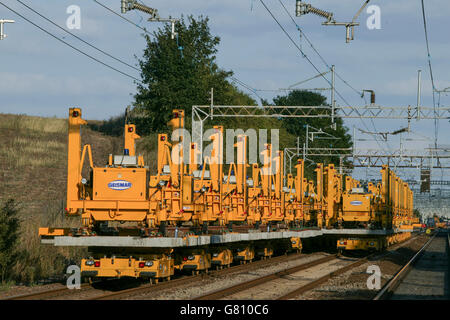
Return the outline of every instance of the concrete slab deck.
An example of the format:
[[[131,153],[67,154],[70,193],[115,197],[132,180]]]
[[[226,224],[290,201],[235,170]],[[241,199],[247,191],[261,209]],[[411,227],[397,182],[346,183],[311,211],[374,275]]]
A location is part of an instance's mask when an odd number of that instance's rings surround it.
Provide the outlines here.
[[[380,236],[393,234],[395,232],[407,232],[407,230],[376,230],[354,229],[317,229],[315,230],[289,231],[269,232],[235,233],[231,233],[219,235],[214,235],[194,236],[183,238],[172,238],[166,237],[150,238],[146,238],[127,236],[102,236],[82,237],[62,236],[54,237],[54,239],[42,239],[40,243],[58,246],[87,247],[124,247],[147,248],[166,248],[202,246],[212,244],[217,244],[250,241],[285,239],[293,237],[307,238],[316,237],[324,235],[371,235]]]
[[[42,244],[52,244],[56,246],[89,247],[123,247],[160,248],[191,247],[213,244],[230,243],[234,242],[267,240],[284,239],[295,237],[305,238],[321,236],[323,230],[305,230],[303,231],[273,232],[241,233],[232,233],[220,235],[194,236],[183,238],[170,238],[166,237],[152,238],[145,238],[126,236],[128,237],[108,236],[78,237],[64,236],[56,237],[53,239],[41,239]]]

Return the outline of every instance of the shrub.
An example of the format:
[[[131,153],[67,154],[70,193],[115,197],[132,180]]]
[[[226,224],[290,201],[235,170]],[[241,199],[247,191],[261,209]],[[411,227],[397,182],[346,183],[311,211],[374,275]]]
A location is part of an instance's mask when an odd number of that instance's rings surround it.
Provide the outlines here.
[[[0,209],[0,278],[2,284],[12,279],[12,269],[20,254],[17,248],[19,236],[19,228],[20,224],[17,215],[19,210],[17,204],[13,199],[8,199]]]

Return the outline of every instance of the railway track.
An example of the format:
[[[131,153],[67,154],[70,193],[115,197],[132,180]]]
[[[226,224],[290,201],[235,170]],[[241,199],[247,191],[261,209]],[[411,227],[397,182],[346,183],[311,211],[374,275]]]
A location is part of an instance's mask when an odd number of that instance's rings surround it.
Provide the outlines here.
[[[40,292],[32,293],[27,294],[23,295],[14,296],[3,299],[6,300],[35,300],[44,299],[57,296],[64,295],[69,295],[76,291],[76,292],[80,292],[80,290],[69,289],[65,286],[61,286],[60,288],[57,288]],[[81,285],[81,290],[85,290],[89,288],[90,288],[90,284],[85,283]]]
[[[424,254],[430,246],[432,242],[436,240],[438,233],[437,233],[432,236],[412,258],[391,278],[375,296],[372,300],[387,300],[391,298],[399,287],[404,281],[410,273],[414,267],[423,256]],[[446,247],[450,248],[450,234],[447,232]],[[447,250],[447,261],[448,259],[448,249]],[[420,298],[423,299],[423,296]]]
[[[244,291],[293,274],[297,272],[309,269],[320,265],[324,265],[334,260],[339,261],[340,257],[339,255],[332,255],[303,264],[281,271],[280,271],[245,282],[196,297],[194,300],[216,300],[231,296]],[[304,293],[317,287],[330,279],[360,266],[379,254],[380,253],[375,253],[362,258],[329,273],[292,290],[277,297],[277,300],[285,300],[292,299]],[[391,251],[410,242],[414,237],[404,242],[392,246],[388,251]]]
[[[138,287],[120,291],[108,293],[103,295],[92,298],[91,300],[100,300],[119,299],[148,292],[154,293],[168,289],[195,283],[213,276],[221,276],[242,271],[248,271],[267,266],[271,264],[295,260],[305,256],[304,254],[294,253],[295,254],[277,256],[270,259],[255,261],[251,263],[233,266],[229,268],[211,271],[209,273],[190,276],[186,276],[176,279],[168,281],[156,283],[157,284],[149,284]]]
[[[204,295],[196,298],[193,300],[215,300],[220,299],[225,297],[257,286],[280,278],[284,276],[290,275],[296,272],[303,270],[337,259],[337,255],[331,255],[303,264],[281,271],[277,272],[255,279],[242,283],[223,289],[210,293]]]
[[[221,276],[246,270],[247,271],[267,266],[273,263],[279,263],[292,260],[296,260],[307,255],[304,254],[296,253],[291,253],[293,254],[277,256],[266,260],[260,260],[245,264],[232,266],[232,267],[219,270],[209,271],[208,274],[202,274],[191,276],[184,276],[168,281],[142,285],[138,287],[115,291],[93,296],[89,299],[94,300],[122,299],[121,298],[143,293],[150,291],[155,292],[179,286],[197,282],[212,276]],[[90,284],[85,283],[81,285],[81,290],[68,289],[67,287],[63,286],[59,288],[28,294],[8,297],[3,300],[39,300],[66,297],[70,300],[70,296],[79,294],[83,291],[87,291],[92,290],[98,292],[98,290],[92,287]]]
[[[271,264],[289,261],[299,259],[306,256],[305,254],[294,253],[289,255],[283,255],[264,260],[259,260],[252,263],[232,266],[232,267],[192,276],[184,276],[172,280],[150,284],[145,284],[138,287],[104,293],[99,294],[95,294],[91,297],[87,297],[88,300],[105,300],[126,298],[149,292],[154,293],[164,290],[192,284],[216,276],[222,276],[243,271],[249,271],[267,266]],[[334,260],[339,261],[340,255],[331,255],[298,265],[294,267],[267,275],[239,284],[212,292],[195,298],[194,300],[208,300],[225,298],[232,295],[293,274],[319,265],[328,263]],[[342,267],[279,296],[275,299],[282,300],[291,299],[317,287],[332,278],[361,265],[380,253],[375,253],[368,256],[364,257]],[[82,284],[81,290],[70,290],[65,287],[34,293],[6,298],[6,300],[24,300],[47,299],[66,297],[70,300],[70,296],[78,294],[83,290],[95,289],[88,284]],[[415,238],[412,238],[404,242],[392,246],[386,252],[393,250],[408,243]],[[408,268],[405,266],[390,282],[394,283],[399,281],[401,274]],[[432,238],[427,243],[414,257],[417,258],[424,248],[431,242]],[[389,284],[381,290],[388,292],[392,285]],[[413,258],[407,265],[411,266]]]

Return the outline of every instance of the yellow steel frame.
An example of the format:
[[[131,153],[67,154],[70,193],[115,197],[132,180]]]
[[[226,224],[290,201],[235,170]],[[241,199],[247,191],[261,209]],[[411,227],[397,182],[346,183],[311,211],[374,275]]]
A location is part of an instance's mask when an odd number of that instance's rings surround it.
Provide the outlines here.
[[[91,145],[86,145],[81,149],[80,127],[86,124],[79,108],[71,108],[69,112],[68,149],[67,210],[68,215],[81,215],[83,226],[92,227],[96,221],[128,221],[152,227],[159,227],[162,223],[173,224],[191,221],[196,225],[205,223],[223,225],[237,222],[252,225],[262,223],[266,224],[284,222],[289,225],[306,225],[329,228],[342,225],[345,221],[376,222],[384,228],[410,226],[414,223],[413,216],[413,194],[407,183],[403,182],[387,165],[381,169],[382,181],[376,186],[369,182],[368,192],[363,194],[351,193],[352,189],[359,186],[360,182],[349,176],[343,177],[337,174],[333,164],[326,165],[318,163],[315,172],[315,181],[308,181],[304,176],[304,163],[299,159],[296,166],[296,175],[289,174],[285,177],[282,165],[284,155],[282,151],[272,149],[272,144],[266,144],[262,154],[263,163],[261,168],[255,163],[248,165],[247,160],[248,138],[244,135],[239,135],[234,146],[237,150],[237,161],[230,164],[226,178],[223,172],[223,126],[215,126],[215,131],[210,137],[212,144],[212,155],[204,159],[201,173],[198,177],[198,164],[199,147],[193,142],[188,153],[183,148],[183,137],[176,143],[170,142],[167,134],[158,134],[157,173],[150,176],[142,157],[138,155],[136,167],[116,165],[110,155],[107,168],[94,166]],[[129,157],[136,157],[136,140],[140,138],[134,124],[126,124],[124,138]],[[184,111],[176,108],[168,125],[175,130],[184,128]],[[87,184],[82,177],[85,158],[89,158],[89,167],[93,175],[93,182]],[[123,180],[131,186],[120,189],[108,188],[108,184],[115,179],[119,182]],[[67,231],[42,229],[40,235],[59,235]],[[253,186],[247,186],[247,169],[251,165]],[[358,208],[350,208],[348,203],[359,200],[363,205]],[[189,157],[191,163],[185,163],[184,154]],[[207,166],[211,177],[205,177]],[[286,191],[283,187],[283,182],[286,177]]]

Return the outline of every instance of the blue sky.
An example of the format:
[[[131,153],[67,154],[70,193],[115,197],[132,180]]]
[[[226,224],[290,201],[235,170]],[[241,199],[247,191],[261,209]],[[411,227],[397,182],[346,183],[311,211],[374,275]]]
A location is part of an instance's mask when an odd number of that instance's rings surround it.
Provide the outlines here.
[[[87,119],[106,119],[122,112],[131,101],[136,87],[132,80],[93,61],[57,41],[0,5],[0,19],[15,19],[16,23],[6,25],[5,30],[8,37],[0,42],[0,113],[19,113],[32,115],[65,117],[69,106],[81,106]],[[364,10],[358,19],[360,26],[355,28],[355,41],[345,43],[345,27],[321,26],[323,19],[314,15],[295,17],[295,0],[282,0],[298,24],[329,64],[335,64],[337,72],[357,90],[375,89],[378,104],[392,106],[416,105],[417,70],[422,69],[422,105],[432,106],[431,83],[428,69],[420,0],[370,1],[381,8],[381,30],[370,30],[365,26],[368,15]],[[258,0],[183,0],[142,0],[149,6],[157,8],[161,17],[186,15],[209,16],[212,34],[221,37],[217,61],[222,68],[234,71],[237,78],[256,89],[279,89],[316,75],[316,71],[301,55],[279,28]],[[66,11],[67,7],[74,4],[81,8],[81,29],[70,31],[130,64],[136,64],[135,55],[140,57],[146,44],[139,29],[107,11],[92,0],[77,1],[55,0],[38,1],[21,0],[63,27],[69,15]],[[434,76],[438,90],[450,86],[448,56],[450,50],[449,33],[450,2],[442,0],[425,1]],[[97,52],[48,23],[14,0],[1,0],[7,5],[71,44],[105,62],[135,77],[139,77],[139,73]],[[326,72],[326,68],[304,39],[300,41],[298,31],[277,0],[264,0],[275,16],[318,68]],[[334,13],[336,21],[350,21],[362,4],[363,0],[308,0],[315,6]],[[337,89],[351,105],[362,105],[366,103],[353,90],[337,79]],[[156,30],[161,24],[147,22],[145,14],[137,12],[128,12],[125,16],[151,31]],[[406,121],[374,120],[379,131],[395,130],[406,125]],[[432,121],[414,122],[412,129],[420,134],[433,137],[433,125]],[[121,0],[97,0],[119,12]],[[448,121],[440,121],[440,142],[445,142]],[[319,78],[302,87],[326,87],[328,83]],[[353,124],[366,130],[359,121],[345,121],[350,128]],[[390,148],[396,149],[400,143],[397,138],[390,141]],[[275,92],[259,92],[264,97],[271,100]],[[447,106],[450,99],[442,95],[442,104]],[[344,105],[343,101],[337,98],[337,104]],[[420,147],[426,146],[427,142],[421,142]],[[372,129],[371,123],[366,121],[367,126]],[[378,146],[365,142],[366,146]],[[411,148],[419,146],[416,141]]]

